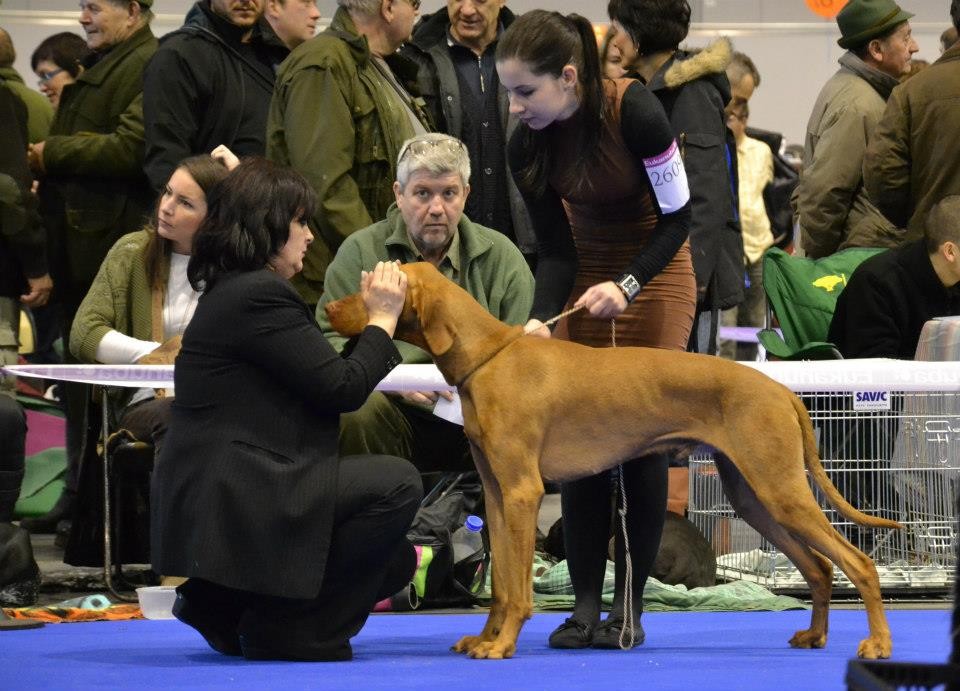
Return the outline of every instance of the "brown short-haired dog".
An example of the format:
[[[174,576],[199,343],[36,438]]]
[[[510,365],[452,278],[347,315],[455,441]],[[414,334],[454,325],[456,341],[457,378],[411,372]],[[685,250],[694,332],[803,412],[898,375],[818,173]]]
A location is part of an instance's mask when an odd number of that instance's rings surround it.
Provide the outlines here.
[[[566,481],[597,473],[648,453],[670,451],[683,453],[701,442],[714,448],[724,490],[737,513],[791,559],[810,586],[813,604],[811,626],[790,638],[791,646],[805,648],[825,646],[834,561],[857,587],[867,611],[870,635],[859,644],[859,657],[889,658],[892,644],[874,563],[833,529],[814,497],[805,470],[842,515],[863,526],[899,528],[898,523],[862,514],[841,497],[821,466],[808,413],[795,393],[754,369],[714,357],[648,348],[592,348],[566,341],[525,336],[521,326],[507,326],[493,318],[467,293],[426,263],[403,265],[408,278],[407,299],[394,336],[428,350],[446,381],[459,387],[466,433],[483,483],[492,551],[493,605],[481,635],[463,637],[453,648],[477,658],[512,657],[523,622],[532,615],[532,562],[537,513],[543,493],[543,480]],[[358,334],[367,323],[363,302],[356,294],[325,306],[332,326],[346,336]]]

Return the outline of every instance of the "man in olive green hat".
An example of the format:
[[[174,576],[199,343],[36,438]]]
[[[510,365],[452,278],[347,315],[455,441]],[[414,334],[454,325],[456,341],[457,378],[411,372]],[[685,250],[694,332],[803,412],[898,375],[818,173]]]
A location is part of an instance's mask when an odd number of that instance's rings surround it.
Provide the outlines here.
[[[866,188],[880,210],[895,224],[906,227],[906,236],[911,239],[923,237],[930,210],[944,197],[960,194],[960,168],[957,164],[960,154],[957,133],[960,128],[960,110],[956,107],[960,99],[960,43],[954,43],[928,69],[909,79],[893,93],[868,147],[864,162],[864,179]],[[960,0],[951,0],[950,14],[954,29],[960,32]]]
[[[868,197],[863,187],[862,166],[868,139],[882,116],[887,100],[900,77],[908,73],[912,56],[918,49],[908,21],[913,15],[899,7],[893,0],[851,0],[836,17],[842,35],[837,44],[848,51],[839,59],[840,69],[821,90],[807,126],[804,156],[804,170],[794,196],[794,206],[800,229],[800,248],[807,256],[819,258],[848,247],[893,247],[903,243],[904,235],[882,215]]]

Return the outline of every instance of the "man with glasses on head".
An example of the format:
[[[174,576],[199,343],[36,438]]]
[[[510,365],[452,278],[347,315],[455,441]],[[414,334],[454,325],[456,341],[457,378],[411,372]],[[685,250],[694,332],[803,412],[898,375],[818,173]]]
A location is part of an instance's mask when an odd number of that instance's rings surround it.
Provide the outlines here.
[[[471,193],[466,210],[471,219],[501,232],[519,246],[532,268],[536,258],[536,242],[526,207],[507,166],[506,142],[517,121],[509,118],[507,93],[500,86],[495,64],[495,54],[498,38],[515,19],[515,15],[505,6],[507,0],[447,0],[446,8],[424,17],[415,30],[412,40],[402,50],[420,65],[419,86],[438,129],[465,141],[472,163]]]
[[[534,279],[520,251],[501,233],[471,221],[463,212],[470,192],[470,159],[462,142],[444,134],[425,134],[406,141],[400,153],[393,190],[395,201],[387,211],[385,219],[351,234],[342,244],[327,271],[324,290],[316,311],[321,330],[336,349],[343,350],[346,340],[331,329],[323,305],[358,291],[361,271],[373,268],[378,261],[429,262],[470,294],[496,318],[509,324],[525,324],[532,304]],[[410,460],[422,472],[474,469],[462,427],[432,414],[440,396],[450,399],[450,394],[428,391],[391,394],[374,392],[359,410],[341,416],[340,454],[387,453]],[[396,341],[405,364],[431,363],[430,355],[413,345]]]
[[[277,76],[267,127],[267,157],[299,171],[318,193],[319,203],[310,224],[316,237],[305,258],[303,271],[292,279],[295,287],[308,304],[315,305],[324,289],[324,272],[345,237],[383,217],[394,198],[390,187],[395,177],[395,163],[402,141],[431,129],[422,100],[415,96],[416,66],[396,52],[410,36],[420,0],[337,0],[338,8],[328,29],[297,47],[282,66]]]

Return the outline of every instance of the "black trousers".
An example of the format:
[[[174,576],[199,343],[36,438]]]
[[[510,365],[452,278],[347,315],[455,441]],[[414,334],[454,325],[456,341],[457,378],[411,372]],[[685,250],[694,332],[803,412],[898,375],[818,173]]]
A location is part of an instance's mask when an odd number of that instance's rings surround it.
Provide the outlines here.
[[[15,504],[19,496],[24,470],[25,439],[27,430],[25,414],[21,406],[13,397],[0,393],[0,522],[12,521]]]
[[[200,620],[217,621],[216,637],[237,640],[244,656],[251,659],[346,660],[352,656],[349,640],[360,631],[375,602],[397,592],[411,580],[416,564],[415,552],[405,536],[422,498],[422,488],[418,471],[408,462],[395,457],[367,455],[343,457],[340,464],[333,536],[322,585],[316,598],[307,600],[280,597],[232,589],[209,581],[192,578],[178,588],[178,592],[200,616]],[[208,633],[196,626],[209,639]]]

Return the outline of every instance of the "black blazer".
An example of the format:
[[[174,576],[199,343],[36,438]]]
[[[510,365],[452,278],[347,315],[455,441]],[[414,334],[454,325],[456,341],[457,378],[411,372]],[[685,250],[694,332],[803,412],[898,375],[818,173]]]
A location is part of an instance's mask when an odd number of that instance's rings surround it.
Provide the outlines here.
[[[224,276],[202,297],[184,337],[175,368],[176,399],[172,407],[172,419],[153,474],[151,540],[153,567],[159,573],[203,578],[226,586],[258,593],[296,598],[313,598],[319,591],[330,546],[337,480],[339,414],[359,408],[376,385],[401,359],[391,339],[378,327],[366,327],[351,355],[341,359],[323,336],[311,312],[286,280],[267,270]]]

